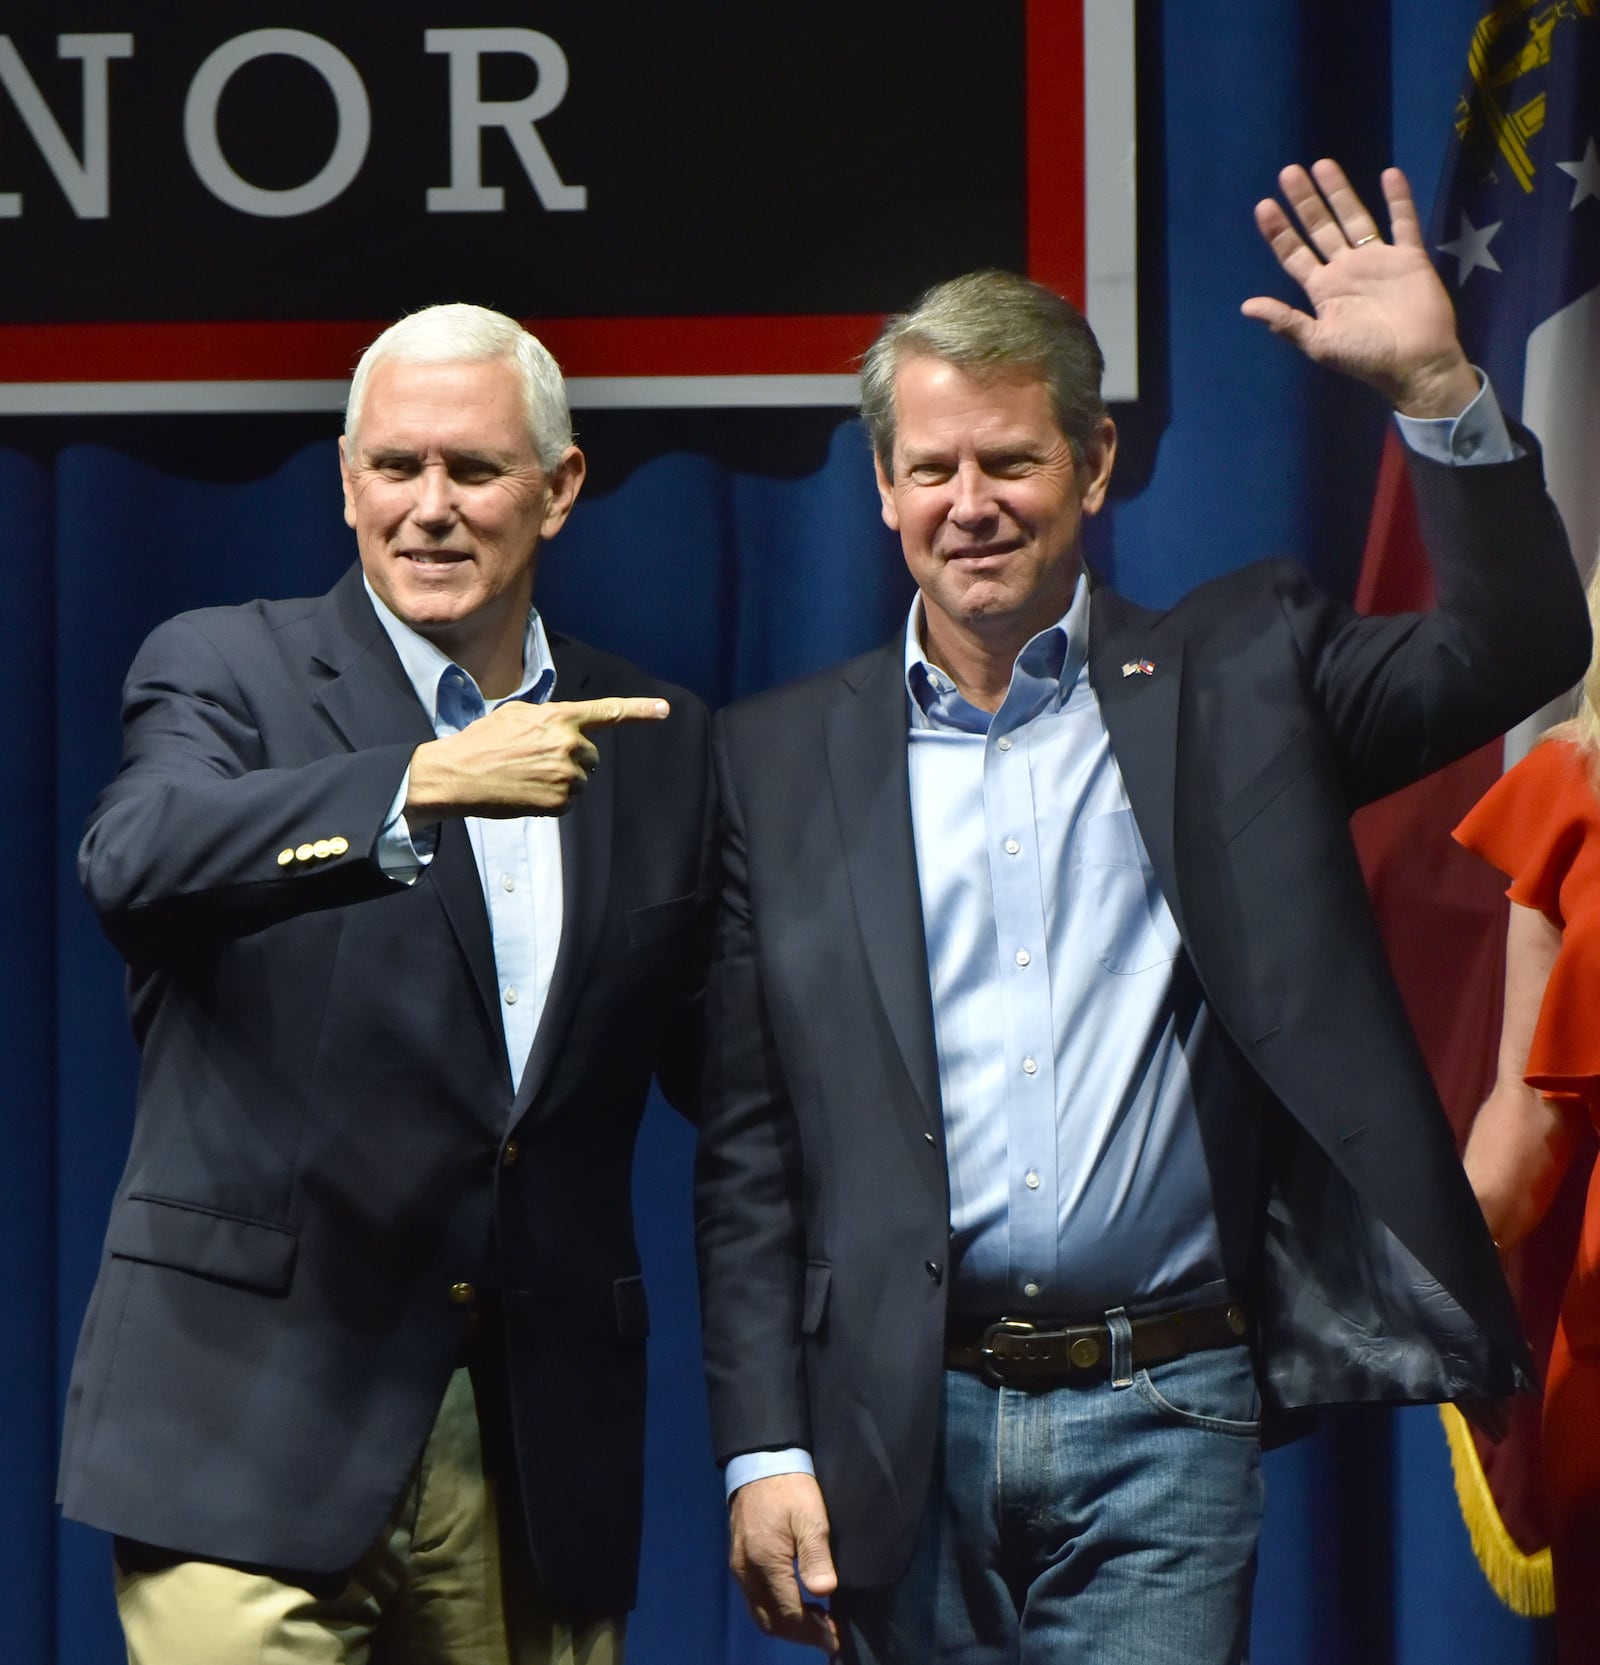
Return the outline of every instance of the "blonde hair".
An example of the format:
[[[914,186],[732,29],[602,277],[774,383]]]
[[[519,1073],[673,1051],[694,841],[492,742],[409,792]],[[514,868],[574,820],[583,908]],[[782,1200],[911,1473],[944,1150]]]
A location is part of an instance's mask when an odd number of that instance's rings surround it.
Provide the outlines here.
[[[1591,627],[1596,645],[1582,683],[1576,712],[1572,717],[1551,727],[1541,739],[1563,739],[1576,746],[1585,756],[1596,789],[1600,792],[1600,551],[1597,551],[1594,568],[1587,585],[1586,596]]]

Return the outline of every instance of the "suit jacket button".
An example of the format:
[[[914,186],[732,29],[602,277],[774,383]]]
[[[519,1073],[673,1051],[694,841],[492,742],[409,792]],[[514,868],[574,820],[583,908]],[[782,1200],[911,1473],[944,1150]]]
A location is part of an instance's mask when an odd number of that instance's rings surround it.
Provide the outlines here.
[[[500,1159],[503,1166],[512,1166],[517,1162],[520,1156],[520,1147],[515,1139],[508,1139],[502,1149]]]
[[[469,1282],[458,1282],[451,1285],[448,1293],[448,1297],[451,1303],[461,1306],[468,1306],[474,1303],[476,1296],[475,1286]]]
[[[936,1285],[942,1284],[942,1265],[934,1260],[925,1261],[925,1269],[932,1282]]]

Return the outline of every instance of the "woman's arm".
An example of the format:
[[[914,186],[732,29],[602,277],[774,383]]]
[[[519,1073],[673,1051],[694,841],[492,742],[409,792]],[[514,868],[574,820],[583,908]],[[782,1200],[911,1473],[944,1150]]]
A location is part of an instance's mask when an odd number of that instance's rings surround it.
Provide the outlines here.
[[[1515,1248],[1539,1222],[1551,1202],[1573,1154],[1579,1130],[1575,1105],[1549,1100],[1523,1080],[1547,982],[1561,944],[1561,928],[1536,909],[1512,903],[1508,925],[1504,1011],[1496,1080],[1473,1124],[1464,1159],[1467,1173],[1491,1232],[1503,1253]]]

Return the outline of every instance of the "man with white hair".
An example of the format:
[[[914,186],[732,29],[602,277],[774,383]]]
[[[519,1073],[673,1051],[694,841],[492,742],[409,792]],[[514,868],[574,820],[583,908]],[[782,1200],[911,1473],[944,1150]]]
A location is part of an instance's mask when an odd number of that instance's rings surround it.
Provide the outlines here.
[[[339,463],[360,560],[325,597],[189,612],[156,629],[125,684],[123,763],[92,812],[79,857],[84,888],[129,967],[130,1013],[143,1054],[136,1123],[70,1388],[60,1484],[65,1513],[116,1534],[118,1604],[134,1665],[261,1661],[614,1661],[635,1588],[641,1506],[646,1308],[630,1212],[630,1154],[653,1072],[680,1107],[695,1091],[710,859],[707,720],[700,703],[617,659],[547,631],[531,601],[538,547],[563,527],[585,477],[558,365],[514,320],[473,306],[441,306],[402,319],[368,348],[353,378]]]

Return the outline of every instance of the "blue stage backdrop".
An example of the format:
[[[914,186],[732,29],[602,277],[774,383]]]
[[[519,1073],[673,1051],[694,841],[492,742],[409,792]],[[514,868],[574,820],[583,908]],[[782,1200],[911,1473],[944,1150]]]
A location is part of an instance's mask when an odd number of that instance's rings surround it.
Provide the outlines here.
[[[22,1665],[108,1665],[120,1658],[105,1541],[52,1515],[60,1401],[128,1132],[136,1061],[122,1013],[120,969],[76,887],[74,852],[88,804],[116,765],[118,683],[139,640],[159,619],[188,606],[325,590],[354,556],[336,488],[335,415],[0,417],[0,486],[8,605],[0,616],[0,658],[13,848],[0,1029],[7,1159],[0,1171],[0,1262],[13,1303],[0,1388],[0,1525],[11,1585],[0,1616],[0,1658]],[[1405,166],[1427,211],[1441,167],[1478,0],[1349,0],[1337,6],[1267,0],[1146,0],[1139,8],[1141,402],[1118,412],[1127,437],[1118,496],[1095,530],[1094,558],[1119,588],[1153,604],[1258,556],[1296,552],[1334,592],[1353,589],[1384,419],[1367,395],[1333,383],[1237,314],[1241,298],[1284,286],[1250,219],[1281,163],[1337,155],[1373,200],[1383,163]],[[540,576],[540,603],[555,622],[723,702],[854,653],[897,629],[909,591],[895,545],[880,524],[862,430],[839,410],[580,412],[592,483]],[[1258,1665],[1509,1665],[1548,1658],[1545,1631],[1498,1609],[1476,1570],[1455,1508],[1437,1417],[1428,1411],[1331,1417],[1316,1436],[1271,1457],[1254,1652]],[[710,1461],[698,1366],[688,1198],[691,1132],[658,1103],[645,1123],[634,1179],[653,1314],[649,1494],[641,1599],[629,1639],[632,1665],[695,1665],[800,1658],[757,1636],[726,1582],[721,1488]],[[941,154],[963,110],[882,87],[894,120],[895,169],[859,153],[855,173],[899,216],[911,200],[935,250],[947,224],[937,167],[900,177],[903,152]],[[851,294],[852,240],[806,222],[790,227],[791,256]],[[39,316],[9,302],[17,269],[4,252],[20,221],[0,219],[0,326]],[[471,279],[450,264],[447,225],[429,256],[442,300]],[[23,140],[8,111],[0,115],[0,173]],[[296,273],[273,276],[278,315],[294,313]],[[333,223],[341,283],[364,266]],[[1000,4],[967,7],[965,27],[979,36]],[[204,263],[205,247],[171,244],[160,260]],[[102,4],[93,23],[60,27],[135,28]],[[582,295],[588,276],[569,268],[551,288]],[[92,274],[113,305],[120,273],[110,266]],[[770,183],[754,171],[740,182],[755,206]],[[804,147],[753,149],[767,169]],[[520,5],[507,21],[537,25],[540,8]],[[701,29],[718,8],[684,4]]]

